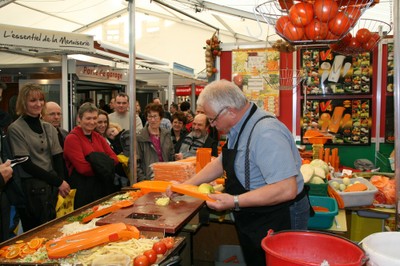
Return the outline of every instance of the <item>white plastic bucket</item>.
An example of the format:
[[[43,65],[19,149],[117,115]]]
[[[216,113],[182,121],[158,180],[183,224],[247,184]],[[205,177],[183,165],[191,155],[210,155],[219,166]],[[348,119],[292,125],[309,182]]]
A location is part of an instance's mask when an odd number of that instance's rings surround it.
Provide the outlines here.
[[[362,247],[366,253],[369,258],[367,265],[370,266],[396,266],[400,265],[400,232],[383,232],[379,233],[375,233],[368,236],[361,241]]]

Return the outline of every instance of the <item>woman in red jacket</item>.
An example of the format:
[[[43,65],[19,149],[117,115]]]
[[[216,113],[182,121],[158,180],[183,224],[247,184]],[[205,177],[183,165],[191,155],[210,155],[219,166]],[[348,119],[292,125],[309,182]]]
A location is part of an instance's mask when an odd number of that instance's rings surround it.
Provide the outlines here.
[[[75,127],[65,139],[64,150],[64,156],[68,170],[69,176],[69,183],[71,187],[77,189],[74,202],[74,207],[75,209],[83,206],[103,197],[110,193],[110,188],[113,184],[107,184],[102,179],[95,175],[91,165],[86,159],[87,156],[93,152],[103,152],[113,159],[114,165],[118,164],[118,159],[116,155],[112,150],[105,138],[95,131],[97,125],[98,109],[93,103],[85,103],[78,109],[78,119],[79,125]]]

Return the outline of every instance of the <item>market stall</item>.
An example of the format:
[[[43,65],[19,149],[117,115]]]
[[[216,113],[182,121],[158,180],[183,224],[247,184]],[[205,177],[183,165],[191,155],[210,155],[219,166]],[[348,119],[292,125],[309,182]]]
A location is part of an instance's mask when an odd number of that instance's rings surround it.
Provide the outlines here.
[[[22,234],[1,244],[0,249],[0,263],[11,265],[19,264],[24,265],[40,264],[63,265],[73,265],[77,263],[84,265],[105,265],[115,258],[120,258],[125,265],[132,264],[134,260],[148,250],[156,250],[156,260],[152,262],[161,265],[174,260],[178,262],[186,241],[184,237],[178,235],[182,230],[198,212],[205,202],[194,198],[181,197],[167,205],[161,206],[157,204],[157,200],[163,197],[161,193],[154,193],[144,194],[140,191],[129,190],[113,194]],[[161,242],[167,246],[156,244]]]

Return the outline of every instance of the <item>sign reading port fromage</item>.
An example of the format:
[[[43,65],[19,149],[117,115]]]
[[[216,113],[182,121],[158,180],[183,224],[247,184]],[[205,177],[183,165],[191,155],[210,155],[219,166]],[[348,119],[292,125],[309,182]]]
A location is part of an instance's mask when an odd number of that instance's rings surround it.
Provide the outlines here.
[[[66,53],[71,52],[95,52],[93,36],[81,34],[46,30],[0,24],[0,45],[7,46],[14,46],[31,48],[46,49],[62,51]]]

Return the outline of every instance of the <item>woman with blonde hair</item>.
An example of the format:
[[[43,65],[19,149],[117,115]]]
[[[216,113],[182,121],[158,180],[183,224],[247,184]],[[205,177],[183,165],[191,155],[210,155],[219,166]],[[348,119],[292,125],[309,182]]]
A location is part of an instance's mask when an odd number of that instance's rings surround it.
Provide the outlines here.
[[[59,193],[62,197],[68,196],[70,189],[69,183],[65,182],[63,156],[63,151],[59,143],[57,132],[54,126],[40,119],[45,105],[45,98],[40,86],[36,84],[25,84],[19,92],[16,104],[16,110],[19,117],[16,121],[12,123],[8,129],[8,133],[13,154],[16,158],[27,156],[29,159],[21,165],[24,172],[20,176],[25,199],[25,206],[16,206],[19,213],[24,231],[29,230],[55,218],[56,218],[56,204]]]
[[[97,121],[97,125],[95,129],[96,133],[97,132],[104,137],[106,137],[106,130],[108,129],[110,121],[109,123],[109,119],[108,114],[106,111],[99,109]]]

